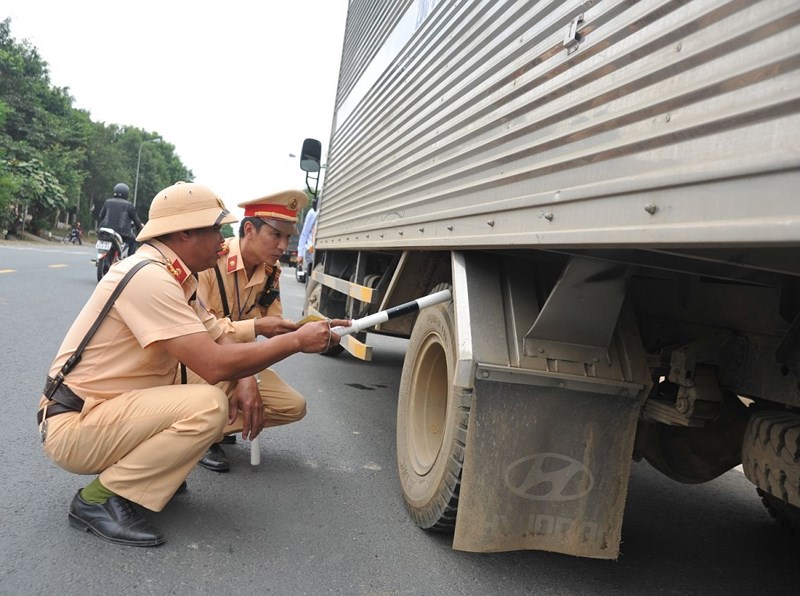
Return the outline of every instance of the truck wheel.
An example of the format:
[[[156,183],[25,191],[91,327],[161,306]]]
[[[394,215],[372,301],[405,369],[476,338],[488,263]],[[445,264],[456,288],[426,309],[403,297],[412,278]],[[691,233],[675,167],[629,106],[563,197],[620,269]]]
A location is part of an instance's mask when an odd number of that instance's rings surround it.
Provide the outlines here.
[[[748,423],[743,444],[743,467],[746,477],[756,486],[764,504],[772,515],[784,529],[795,535],[800,535],[800,415],[787,411],[763,411],[753,413]]]
[[[399,392],[397,426],[397,458],[400,481],[406,506],[417,525],[426,530],[445,532],[454,531],[466,442],[471,396],[471,390],[452,385],[455,370],[456,352],[452,305],[437,305],[421,311],[413,329],[403,367]]]

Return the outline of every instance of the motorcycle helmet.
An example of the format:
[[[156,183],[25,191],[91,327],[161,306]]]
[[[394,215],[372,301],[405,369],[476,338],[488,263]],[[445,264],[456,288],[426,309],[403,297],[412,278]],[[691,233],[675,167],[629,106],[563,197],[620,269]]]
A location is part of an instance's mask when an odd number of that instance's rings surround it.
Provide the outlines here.
[[[129,195],[129,187],[124,183],[119,183],[114,186],[114,197],[117,197],[128,200],[127,199]]]

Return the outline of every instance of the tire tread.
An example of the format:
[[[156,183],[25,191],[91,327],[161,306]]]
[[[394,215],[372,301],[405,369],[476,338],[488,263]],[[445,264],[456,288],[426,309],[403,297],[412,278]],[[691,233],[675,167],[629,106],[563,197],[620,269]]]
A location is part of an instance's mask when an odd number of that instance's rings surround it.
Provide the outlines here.
[[[745,434],[742,455],[742,464],[746,477],[756,486],[763,503],[773,517],[790,533],[800,535],[800,445],[800,415],[786,411],[756,411],[751,415]]]

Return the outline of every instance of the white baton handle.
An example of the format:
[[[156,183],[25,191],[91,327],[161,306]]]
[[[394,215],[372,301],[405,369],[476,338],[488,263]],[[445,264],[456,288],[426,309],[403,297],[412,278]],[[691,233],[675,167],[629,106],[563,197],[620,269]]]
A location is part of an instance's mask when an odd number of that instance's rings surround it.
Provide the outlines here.
[[[260,458],[261,454],[260,449],[260,435],[251,440],[250,449],[251,449],[250,456],[250,463],[255,466],[260,464]]]
[[[347,327],[333,327],[331,331],[341,336],[350,335],[384,322],[396,317],[451,300],[452,295],[450,290],[443,290],[438,292],[425,296],[398,306],[387,309],[360,319],[353,320],[351,325]]]

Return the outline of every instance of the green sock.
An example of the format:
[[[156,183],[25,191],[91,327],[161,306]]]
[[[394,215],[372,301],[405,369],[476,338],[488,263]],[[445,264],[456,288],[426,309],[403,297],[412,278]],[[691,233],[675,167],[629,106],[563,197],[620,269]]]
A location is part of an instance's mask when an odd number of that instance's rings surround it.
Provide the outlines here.
[[[107,500],[115,495],[115,494],[102,485],[98,477],[80,491],[80,497],[84,502],[92,504],[104,504]]]

